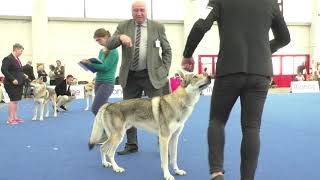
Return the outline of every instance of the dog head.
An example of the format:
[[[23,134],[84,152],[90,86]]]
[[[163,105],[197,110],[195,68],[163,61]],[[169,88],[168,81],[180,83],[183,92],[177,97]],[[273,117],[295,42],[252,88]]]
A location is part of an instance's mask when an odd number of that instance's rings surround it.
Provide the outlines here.
[[[210,76],[206,76],[202,74],[184,74],[181,72],[179,72],[180,75],[182,79],[182,81],[180,85],[182,87],[188,92],[191,93],[200,93],[201,91],[209,86],[211,82],[211,78]]]
[[[36,91],[41,89],[45,89],[46,87],[46,85],[44,81],[43,83],[43,79],[41,76],[40,78],[33,80],[30,84],[33,88],[34,86],[34,90]]]

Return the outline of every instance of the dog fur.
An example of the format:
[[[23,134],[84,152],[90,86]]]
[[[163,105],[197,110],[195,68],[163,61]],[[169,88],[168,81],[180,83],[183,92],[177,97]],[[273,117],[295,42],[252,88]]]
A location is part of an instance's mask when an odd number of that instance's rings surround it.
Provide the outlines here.
[[[95,84],[95,80],[94,80],[91,82],[87,83],[84,87],[84,97],[86,102],[86,106],[85,111],[88,111],[89,109],[89,105],[90,103],[89,102],[91,98],[91,103],[92,105],[95,95],[94,90]]]
[[[151,132],[158,134],[159,140],[161,162],[161,166],[163,170],[165,180],[174,180],[175,178],[170,174],[168,166],[168,157],[170,157],[170,162],[176,175],[184,175],[187,173],[178,167],[177,162],[177,148],[179,136],[183,129],[186,121],[192,112],[195,105],[199,99],[201,90],[207,87],[211,82],[211,78],[203,75],[194,75],[190,74],[186,75],[180,74],[183,80],[180,86],[171,94],[150,99],[144,98],[127,100],[116,103],[103,105],[96,116],[93,126],[91,136],[89,142],[89,149],[91,149],[102,140],[104,131],[109,138],[103,142],[100,148],[102,164],[106,167],[112,167],[115,172],[120,173],[124,172],[124,169],[118,166],[114,158],[114,155],[118,146],[121,142],[127,129],[133,126],[139,128],[143,128]],[[105,158],[108,157],[109,161]]]
[[[40,105],[40,113],[39,120],[43,120],[44,109],[46,105],[46,113],[45,117],[49,117],[50,108],[49,107],[49,101],[51,101],[53,105],[54,109],[54,117],[57,117],[57,103],[56,105],[57,100],[57,96],[55,90],[45,86],[47,85],[42,81],[42,77],[31,82],[31,86],[33,87],[34,101],[34,115],[32,119],[33,120],[37,120],[37,117],[38,105]]]

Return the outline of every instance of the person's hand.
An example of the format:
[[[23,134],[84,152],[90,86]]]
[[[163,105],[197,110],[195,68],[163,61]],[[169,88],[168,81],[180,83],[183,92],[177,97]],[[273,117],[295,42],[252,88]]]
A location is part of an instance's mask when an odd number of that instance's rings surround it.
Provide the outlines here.
[[[15,85],[18,85],[18,81],[15,79],[11,82]]]
[[[120,34],[120,40],[123,45],[127,47],[132,47],[132,41],[130,37],[126,35],[122,34],[121,36]]]
[[[189,72],[193,72],[194,68],[194,61],[193,57],[189,58],[183,58],[181,63],[182,69],[183,69]]]
[[[85,64],[91,64],[91,62],[87,59],[83,59],[81,62]]]
[[[29,76],[25,74],[24,73],[25,79],[29,79]]]

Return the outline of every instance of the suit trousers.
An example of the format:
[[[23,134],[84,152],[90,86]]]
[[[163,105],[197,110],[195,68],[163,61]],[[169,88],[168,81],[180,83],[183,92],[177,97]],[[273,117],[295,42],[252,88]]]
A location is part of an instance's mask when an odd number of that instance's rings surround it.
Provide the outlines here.
[[[214,84],[212,97],[211,100],[211,105],[208,132],[209,157],[210,173],[219,172],[224,172],[223,166],[224,160],[225,131],[225,127],[232,109],[239,96],[240,97],[241,113],[241,127],[242,131],[241,154],[241,163],[240,167],[241,175],[241,180],[253,180],[258,161],[258,159],[260,148],[260,133],[261,119],[264,106],[269,87],[270,79],[269,77],[265,76],[241,73],[237,73],[221,77],[216,77]]]
[[[129,71],[127,82],[127,83],[123,90],[123,97],[125,100],[128,99],[141,98],[143,92],[150,98],[163,95],[162,94],[162,89],[157,89],[153,87],[149,78],[147,70],[143,70],[139,71]],[[126,131],[127,136],[127,140],[126,147],[129,147],[138,148],[137,131],[137,130],[134,126]]]

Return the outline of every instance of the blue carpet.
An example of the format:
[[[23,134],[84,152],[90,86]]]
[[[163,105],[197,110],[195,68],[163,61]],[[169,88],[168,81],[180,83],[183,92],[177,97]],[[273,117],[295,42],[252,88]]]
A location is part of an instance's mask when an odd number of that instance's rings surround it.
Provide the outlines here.
[[[83,111],[86,102],[79,100],[75,101],[69,106],[70,111],[58,113],[58,118],[49,117],[42,122],[32,122],[33,104],[32,100],[24,100],[19,103],[19,113],[26,122],[13,126],[6,125],[7,110],[5,106],[0,106],[0,180],[116,180],[140,179],[147,180],[158,180],[163,179],[156,136],[140,130],[139,135],[140,151],[134,155],[122,156],[116,156],[117,163],[127,170],[122,174],[116,174],[109,168],[101,167],[99,148],[96,147],[93,151],[88,151],[87,144],[94,116],[89,112]],[[261,131],[261,148],[259,164],[256,174],[256,180],[320,180],[318,169],[320,160],[319,152],[320,148],[320,131],[319,106],[320,98],[319,94],[270,94],[266,102]],[[182,177],[176,176],[176,180],[208,180],[207,143],[206,139],[210,101],[210,97],[201,97],[200,101],[189,119],[181,136],[179,144],[179,153],[178,160],[181,168],[187,171],[187,175]],[[225,156],[226,180],[234,180],[239,179],[240,149],[241,134],[239,118],[240,114],[239,102],[237,102],[230,116],[226,131],[226,151]],[[123,149],[123,142],[118,148]]]

